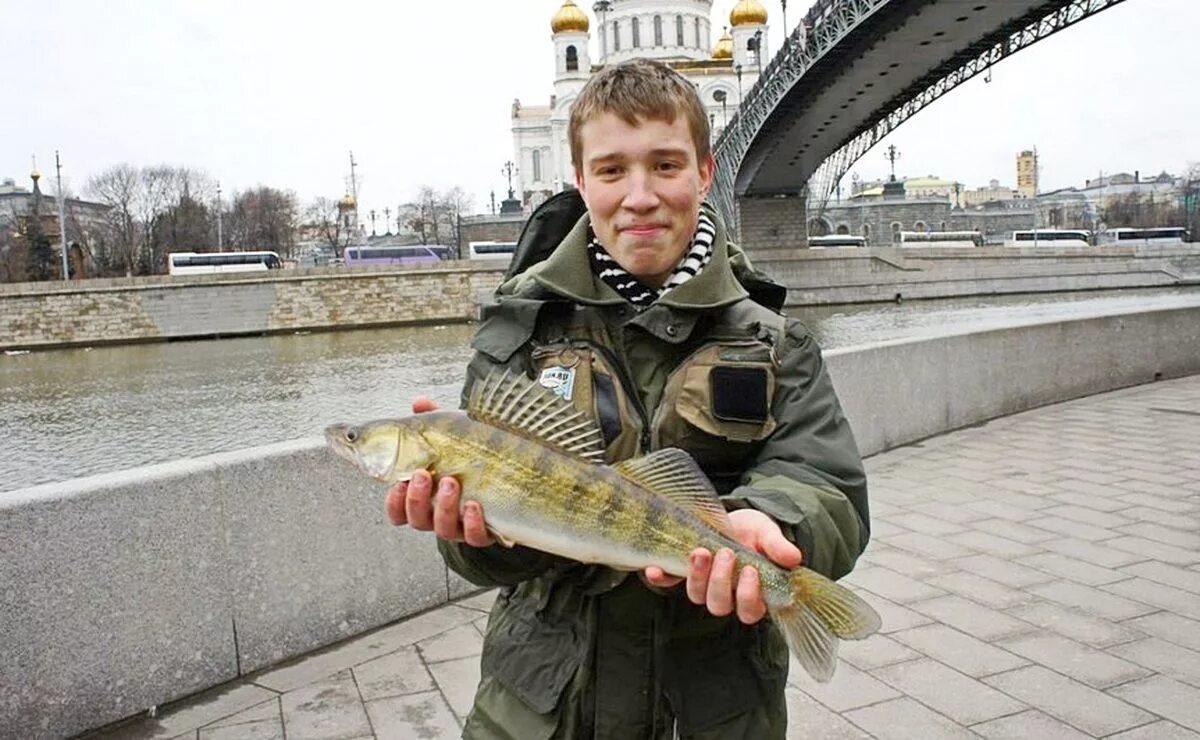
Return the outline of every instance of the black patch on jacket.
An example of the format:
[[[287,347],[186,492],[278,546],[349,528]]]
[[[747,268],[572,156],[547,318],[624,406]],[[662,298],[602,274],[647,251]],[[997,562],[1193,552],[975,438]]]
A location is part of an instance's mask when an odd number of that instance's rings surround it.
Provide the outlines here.
[[[719,420],[761,424],[768,420],[767,392],[769,378],[766,370],[762,368],[720,366],[712,369],[710,376],[713,410],[714,416]]]

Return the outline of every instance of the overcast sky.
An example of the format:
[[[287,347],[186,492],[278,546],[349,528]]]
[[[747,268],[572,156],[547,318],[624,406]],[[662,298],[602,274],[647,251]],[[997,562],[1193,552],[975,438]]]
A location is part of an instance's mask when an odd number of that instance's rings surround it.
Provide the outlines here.
[[[33,153],[45,175],[52,175],[54,150],[61,151],[68,188],[80,190],[88,176],[116,163],[184,165],[205,170],[221,181],[225,193],[261,184],[294,190],[302,200],[344,192],[351,148],[359,164],[361,207],[381,210],[411,199],[420,185],[461,186],[473,196],[476,211],[487,210],[489,190],[504,197],[503,163],[511,158],[510,107],[514,97],[534,106],[548,103],[554,62],[548,21],[562,0],[395,0],[386,3],[243,0],[63,0],[38,3],[0,0],[0,51],[6,63],[0,90],[0,175],[26,182]],[[981,187],[993,178],[1015,186],[1015,153],[1036,146],[1043,166],[1043,190],[1077,184],[1101,171],[1180,172],[1187,163],[1200,161],[1200,106],[1194,49],[1200,32],[1200,0],[1129,0],[996,66],[990,84],[978,78],[956,90],[900,128],[852,169],[865,180],[887,175],[882,149],[893,142],[901,152],[898,175],[936,175]],[[771,14],[773,53],[782,35],[778,0],[764,0]],[[714,29],[724,25],[735,0],[714,1]],[[794,0],[787,15],[794,25],[808,3]]]

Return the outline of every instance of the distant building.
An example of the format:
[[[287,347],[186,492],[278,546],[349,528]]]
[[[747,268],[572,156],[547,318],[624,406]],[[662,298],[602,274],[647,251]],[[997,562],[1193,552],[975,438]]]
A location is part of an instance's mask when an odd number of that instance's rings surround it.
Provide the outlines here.
[[[30,175],[31,185],[29,189],[19,186],[13,178],[0,179],[0,281],[19,281],[25,279],[26,251],[28,247],[24,236],[29,232],[32,220],[36,217],[38,229],[50,240],[52,252],[60,256],[62,251],[57,198],[42,192],[39,183],[41,174],[35,170]],[[87,277],[91,242],[104,226],[110,206],[75,198],[67,198],[64,205],[70,247],[68,253],[71,277]],[[53,264],[54,277],[61,279],[61,258]]]
[[[992,179],[987,187],[980,187],[973,190],[964,189],[961,194],[961,206],[965,208],[973,208],[989,203],[995,203],[1007,201],[1020,197],[1018,192],[1009,187],[1002,187],[998,180]]]
[[[1035,150],[1024,150],[1017,155],[1017,190],[1021,197],[1030,198],[1037,196],[1039,181],[1037,154]]]

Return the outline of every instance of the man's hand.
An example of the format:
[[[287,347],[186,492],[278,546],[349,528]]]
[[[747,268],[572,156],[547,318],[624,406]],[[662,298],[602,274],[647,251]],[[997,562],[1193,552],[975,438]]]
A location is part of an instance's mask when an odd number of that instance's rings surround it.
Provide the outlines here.
[[[440,477],[435,494],[432,477],[427,470],[413,471],[410,481],[398,483],[389,490],[386,502],[386,509],[389,520],[396,526],[409,525],[418,530],[434,532],[437,536],[451,541],[464,542],[475,547],[487,547],[495,542],[486,529],[481,506],[476,502],[468,502],[460,514],[461,489],[458,481],[450,476]],[[424,396],[413,399],[413,413],[425,413],[438,409],[434,402]]]
[[[732,550],[723,547],[714,555],[704,548],[697,548],[690,553],[686,589],[689,600],[698,605],[704,605],[714,616],[726,616],[736,611],[739,619],[745,624],[755,624],[766,616],[767,608],[761,593],[758,571],[750,566],[743,567],[739,574],[734,572],[735,556]],[[729,513],[735,537],[741,544],[762,554],[781,567],[793,568],[802,564],[802,552],[784,537],[777,523],[764,513],[751,509],[741,509]],[[665,574],[659,567],[646,568],[644,575],[647,582],[659,588],[673,587],[685,579]]]

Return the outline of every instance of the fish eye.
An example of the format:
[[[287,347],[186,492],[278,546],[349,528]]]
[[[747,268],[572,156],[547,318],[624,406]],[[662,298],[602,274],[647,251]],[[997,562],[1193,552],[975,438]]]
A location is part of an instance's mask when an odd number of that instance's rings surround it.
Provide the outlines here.
[[[359,437],[359,433],[357,429],[352,428],[345,431],[345,438],[348,442],[352,443],[356,442]]]

